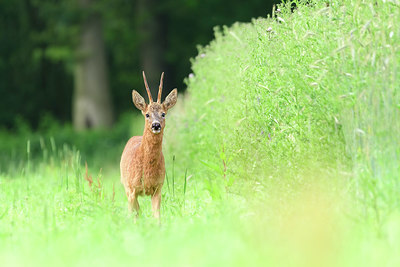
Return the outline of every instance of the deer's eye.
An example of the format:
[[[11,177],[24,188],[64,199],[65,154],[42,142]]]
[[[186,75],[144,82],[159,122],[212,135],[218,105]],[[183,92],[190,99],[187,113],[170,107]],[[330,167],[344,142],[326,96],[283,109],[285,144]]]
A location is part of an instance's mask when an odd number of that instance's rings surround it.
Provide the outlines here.
[[[149,114],[144,115],[147,117],[145,118],[149,118],[150,117]]]
[[[164,113],[163,112],[161,116],[164,118],[166,114]]]

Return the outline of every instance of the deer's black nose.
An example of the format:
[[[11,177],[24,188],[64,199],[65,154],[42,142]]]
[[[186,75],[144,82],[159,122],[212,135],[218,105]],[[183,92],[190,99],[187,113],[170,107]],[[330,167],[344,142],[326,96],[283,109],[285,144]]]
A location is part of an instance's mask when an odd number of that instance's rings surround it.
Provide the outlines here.
[[[161,128],[161,127],[160,123],[156,122],[152,124],[152,129],[156,130],[160,130]]]

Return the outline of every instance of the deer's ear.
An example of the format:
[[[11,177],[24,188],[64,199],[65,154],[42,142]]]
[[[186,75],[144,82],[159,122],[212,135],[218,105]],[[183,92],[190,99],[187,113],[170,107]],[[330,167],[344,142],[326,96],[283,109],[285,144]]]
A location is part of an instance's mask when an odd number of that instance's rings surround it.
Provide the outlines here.
[[[177,100],[177,89],[175,88],[166,98],[162,105],[163,105],[166,110],[170,109],[171,108],[176,104]]]
[[[132,99],[134,104],[139,110],[144,111],[146,108],[146,104],[144,99],[137,91],[133,90],[132,93]]]

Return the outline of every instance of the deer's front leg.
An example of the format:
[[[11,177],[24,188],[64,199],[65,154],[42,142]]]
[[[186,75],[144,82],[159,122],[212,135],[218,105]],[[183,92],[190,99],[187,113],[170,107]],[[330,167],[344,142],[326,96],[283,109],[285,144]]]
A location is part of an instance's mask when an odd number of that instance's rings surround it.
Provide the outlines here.
[[[153,216],[159,220],[160,220],[160,213],[161,195],[161,186],[157,188],[155,192],[152,196],[152,204]]]
[[[128,196],[129,208],[130,212],[133,212],[134,209],[136,212],[136,217],[138,217],[139,216],[140,208],[139,204],[137,199],[136,190],[131,191]]]

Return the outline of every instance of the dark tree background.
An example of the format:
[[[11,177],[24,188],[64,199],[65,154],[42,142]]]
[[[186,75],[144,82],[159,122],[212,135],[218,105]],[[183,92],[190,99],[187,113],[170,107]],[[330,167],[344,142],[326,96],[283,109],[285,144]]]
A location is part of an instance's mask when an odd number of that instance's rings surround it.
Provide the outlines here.
[[[43,116],[49,114],[61,121],[73,121],[76,129],[111,126],[121,112],[131,108],[131,89],[137,89],[145,95],[141,72],[145,70],[151,88],[157,89],[161,72],[165,71],[165,94],[175,86],[181,91],[185,88],[183,80],[190,72],[190,58],[196,56],[198,45],[206,45],[213,37],[214,26],[230,25],[236,21],[247,22],[253,17],[266,16],[271,12],[273,5],[281,2],[277,0],[232,0],[228,1],[208,0],[112,0],[0,0],[0,126],[12,129],[21,118],[35,128]]]

